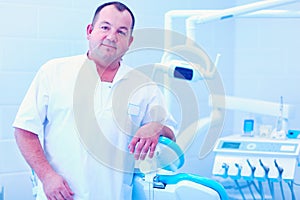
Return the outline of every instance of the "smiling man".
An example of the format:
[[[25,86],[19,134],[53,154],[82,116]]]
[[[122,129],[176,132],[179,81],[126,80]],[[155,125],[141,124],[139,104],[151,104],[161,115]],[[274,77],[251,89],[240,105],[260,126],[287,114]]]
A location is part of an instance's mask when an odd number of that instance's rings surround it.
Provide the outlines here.
[[[23,156],[38,177],[38,187],[36,200],[58,200],[127,199],[131,199],[134,160],[143,159],[148,155],[152,159],[159,137],[163,135],[175,141],[174,130],[175,123],[172,117],[165,108],[163,97],[158,87],[149,81],[139,73],[132,73],[133,69],[127,66],[122,62],[122,58],[133,41],[134,16],[128,7],[118,2],[109,2],[97,7],[92,23],[87,26],[87,37],[89,44],[88,53],[83,55],[54,59],[43,65],[36,75],[20,107],[14,122],[16,141]],[[128,87],[133,89],[128,91]],[[131,81],[136,79],[140,81]]]
[[[106,6],[101,9],[101,12],[97,13],[98,9],[94,18],[93,22],[87,26],[87,38],[89,41],[89,48],[88,55],[89,59],[93,60],[97,66],[97,70],[102,81],[112,82],[113,78],[117,71],[120,66],[120,62],[124,54],[125,54],[133,40],[132,34],[134,23],[134,18],[132,12],[124,9],[126,8],[118,4],[117,6],[113,5]]]

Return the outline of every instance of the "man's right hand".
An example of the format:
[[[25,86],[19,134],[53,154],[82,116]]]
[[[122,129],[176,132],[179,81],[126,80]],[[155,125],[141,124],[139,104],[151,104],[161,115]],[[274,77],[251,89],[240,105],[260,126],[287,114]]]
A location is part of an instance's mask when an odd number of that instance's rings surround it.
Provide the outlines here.
[[[43,185],[44,192],[47,197],[48,200],[73,200],[73,196],[74,194],[70,187],[69,186],[66,180],[62,179],[64,178],[62,177],[56,173],[50,173],[52,174],[47,174],[42,181]]]
[[[20,128],[15,128],[15,135],[16,141],[22,154],[27,162],[31,167],[37,175],[43,184],[44,192],[49,200],[73,200],[74,193],[70,188],[68,184],[64,179],[64,178],[57,174],[50,165],[46,158],[42,147],[37,134]]]

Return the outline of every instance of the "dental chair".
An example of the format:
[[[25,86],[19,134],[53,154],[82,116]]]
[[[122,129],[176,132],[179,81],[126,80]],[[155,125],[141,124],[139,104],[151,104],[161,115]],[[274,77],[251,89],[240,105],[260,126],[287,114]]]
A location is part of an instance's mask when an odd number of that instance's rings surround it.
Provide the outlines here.
[[[133,181],[133,190],[132,199],[135,200],[177,200],[203,199],[208,200],[228,200],[228,197],[223,186],[214,180],[196,175],[195,174],[181,173],[176,174],[175,171],[183,166],[184,162],[184,156],[182,150],[176,143],[169,139],[161,136],[159,140],[154,158],[142,161],[138,161],[135,173]]]

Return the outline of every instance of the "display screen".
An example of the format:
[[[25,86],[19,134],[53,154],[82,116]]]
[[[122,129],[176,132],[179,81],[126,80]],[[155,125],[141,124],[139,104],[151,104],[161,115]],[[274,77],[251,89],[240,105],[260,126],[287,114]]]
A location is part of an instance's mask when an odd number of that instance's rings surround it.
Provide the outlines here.
[[[241,143],[237,142],[225,142],[223,143],[221,148],[232,149],[239,149]]]

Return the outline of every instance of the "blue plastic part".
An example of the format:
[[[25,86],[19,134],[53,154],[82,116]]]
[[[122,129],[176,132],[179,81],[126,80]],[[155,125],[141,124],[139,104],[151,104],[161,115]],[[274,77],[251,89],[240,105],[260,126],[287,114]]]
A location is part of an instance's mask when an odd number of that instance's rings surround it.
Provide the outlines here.
[[[223,16],[219,19],[222,20],[230,18],[233,18],[235,16],[232,14],[228,14],[230,15]]]
[[[177,67],[179,66],[175,67],[174,74],[173,74],[175,78],[177,78],[187,80],[189,81],[192,80],[193,76],[193,71],[192,69],[188,69],[183,67]]]
[[[0,200],[4,200],[4,187],[0,185]]]
[[[249,133],[253,131],[254,127],[254,120],[252,119],[245,119],[244,122],[244,129],[243,127],[244,133]]]
[[[288,130],[288,133],[286,134],[288,138],[292,139],[296,139],[300,137],[300,130]]]
[[[185,173],[178,173],[180,174],[172,175],[157,175],[157,181],[159,181],[165,184],[176,184],[181,181],[186,180],[203,185],[212,189],[216,191],[219,195],[221,200],[227,200],[229,199],[224,187],[219,183],[213,180],[208,178],[202,177],[196,175]]]
[[[160,143],[167,146],[173,150],[178,156],[178,160],[176,160],[172,163],[169,163],[171,164],[164,167],[162,168],[169,171],[174,171],[174,167],[172,167],[172,165],[176,165],[176,169],[178,169],[182,167],[184,163],[184,154],[180,147],[179,147],[177,143],[166,137],[162,136],[160,136],[159,140],[159,144]]]

